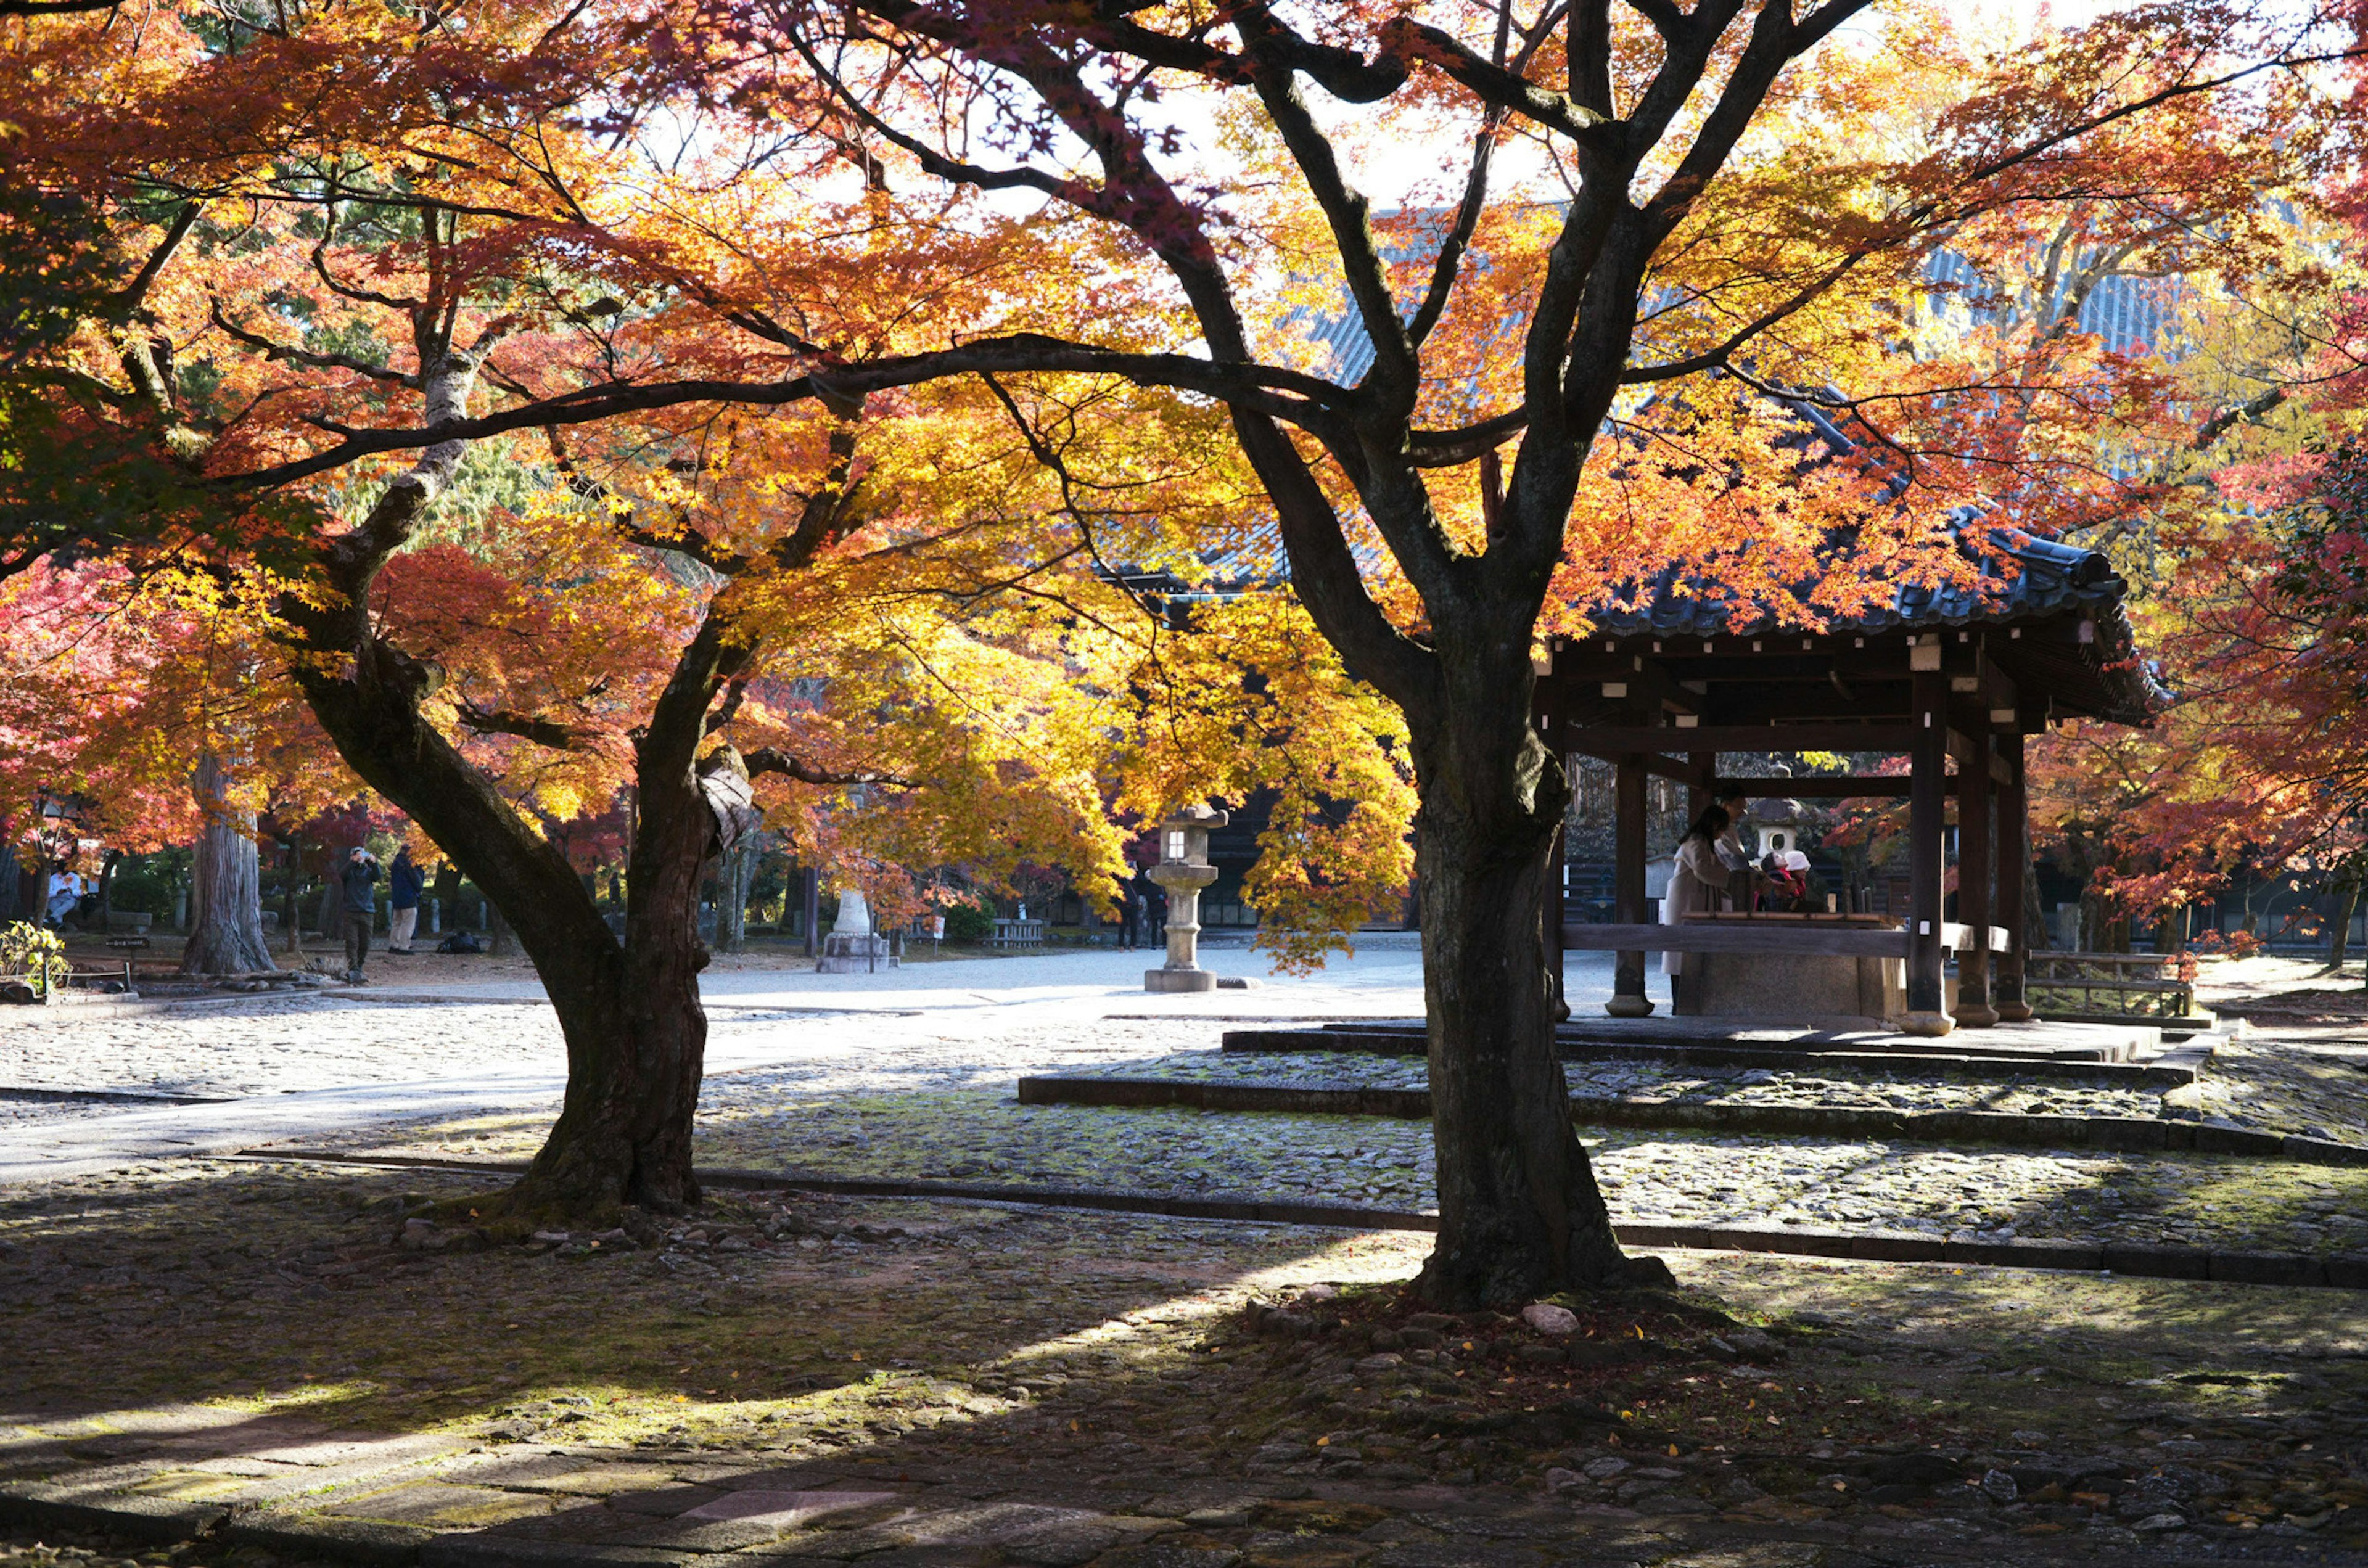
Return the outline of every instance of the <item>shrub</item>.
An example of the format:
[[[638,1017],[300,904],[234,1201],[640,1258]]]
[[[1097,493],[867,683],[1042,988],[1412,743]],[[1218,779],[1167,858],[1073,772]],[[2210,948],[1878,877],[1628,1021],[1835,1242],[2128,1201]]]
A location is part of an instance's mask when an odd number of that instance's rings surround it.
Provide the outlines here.
[[[976,904],[965,902],[948,904],[944,910],[946,922],[945,940],[962,943],[973,943],[985,940],[993,934],[993,916],[989,911]]]
[[[115,911],[146,913],[161,920],[169,920],[173,912],[174,890],[169,880],[154,872],[143,869],[127,872],[119,870],[109,883],[108,906]]]
[[[71,971],[60,936],[29,923],[17,922],[0,927],[0,975],[33,980],[46,965],[51,984],[63,983]]]

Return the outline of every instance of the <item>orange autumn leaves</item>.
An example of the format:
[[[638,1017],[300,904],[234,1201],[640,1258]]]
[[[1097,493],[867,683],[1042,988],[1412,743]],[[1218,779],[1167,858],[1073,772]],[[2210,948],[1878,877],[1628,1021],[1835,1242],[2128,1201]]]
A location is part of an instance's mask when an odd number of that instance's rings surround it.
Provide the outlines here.
[[[1131,353],[1201,354],[1198,328],[1136,236],[940,178],[892,124],[996,127],[968,152],[1043,151],[957,72],[882,78],[881,125],[847,111],[749,8],[479,2],[430,13],[366,4],[252,19],[191,6],[6,25],[0,153],[10,178],[73,194],[100,230],[114,290],[40,358],[48,394],[95,431],[145,430],[195,483],[319,460],[279,491],[304,504],[154,543],[304,593],[303,552],[327,546],[407,459],[346,452],[355,433],[423,424],[422,333],[456,343],[471,362],[465,416],[489,420],[429,531],[386,570],[370,607],[389,636],[439,672],[429,711],[519,804],[553,822],[603,809],[624,781],[634,728],[711,602],[766,645],[713,736],[873,784],[763,783],[797,835],[892,883],[894,866],[962,863],[990,881],[1036,858],[1107,889],[1122,816],[1197,796],[1280,792],[1258,900],[1298,929],[1351,923],[1404,881],[1407,766],[1397,724],[1279,598],[1269,506],[1206,401],[1067,368],[791,401],[792,381],[1023,330]],[[1945,7],[1900,5],[1778,83],[1751,138],[1684,213],[1643,273],[1630,384],[1588,452],[1540,631],[1583,631],[1585,606],[1675,562],[1744,611],[1806,623],[1851,611],[1905,580],[1965,574],[1943,525],[1968,505],[2037,533],[2100,531],[2192,497],[2127,455],[2173,440],[2182,389],[2120,346],[1933,277],[1942,248],[1987,277],[2047,278],[2050,256],[2125,249],[2132,269],[2238,276],[2262,256],[2259,208],[2328,155],[2324,124],[2287,80],[2095,129],[2001,173],[1989,163],[2110,83],[2125,94],[2204,68],[2243,22],[2226,7],[2152,8],[2014,51],[1959,33]],[[1568,146],[1497,116],[1410,51],[1408,84],[1343,140],[1380,155],[1411,130],[1452,146],[1494,134],[1510,173],[1484,207],[1423,357],[1418,422],[1449,427],[1520,404],[1520,335],[1580,165]],[[1346,376],[1309,331],[1345,309],[1329,239],[1270,126],[1227,109],[1220,148],[1240,175],[1194,195],[1275,358]],[[1114,580],[1122,569],[1169,570],[1195,587],[1212,562],[1264,551],[1264,594],[1167,624]],[[1444,176],[1375,215],[1395,297],[1418,301],[1460,188]],[[1316,457],[1376,597],[1401,631],[1422,636],[1426,613],[1360,511],[1353,475]],[[1486,547],[1493,478],[1467,460],[1429,471],[1432,516],[1461,555]],[[850,522],[793,571],[766,564],[815,494],[835,485],[857,497]],[[1371,54],[1406,38],[1394,7],[1347,6],[1322,21],[1326,38]],[[1608,90],[1629,108],[1658,62],[1652,29],[1623,19]],[[270,612],[249,594],[239,637],[269,687]],[[1485,42],[1486,7],[1429,6],[1421,18]],[[1813,434],[1790,397],[1815,406],[1850,448]],[[1563,45],[1551,34],[1525,68],[1550,81]]]

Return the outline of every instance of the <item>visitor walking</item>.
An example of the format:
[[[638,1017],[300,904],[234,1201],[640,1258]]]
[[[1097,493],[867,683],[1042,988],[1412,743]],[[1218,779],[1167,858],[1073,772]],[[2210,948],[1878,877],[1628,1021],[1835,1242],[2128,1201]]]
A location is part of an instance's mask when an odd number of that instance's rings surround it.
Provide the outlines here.
[[[342,908],[348,968],[345,979],[355,984],[366,983],[363,971],[374,925],[379,863],[364,846],[351,846],[341,877]]]
[[[390,869],[390,895],[391,923],[388,952],[410,957],[420,902],[427,882],[423,873],[414,862],[407,845],[400,849]]]

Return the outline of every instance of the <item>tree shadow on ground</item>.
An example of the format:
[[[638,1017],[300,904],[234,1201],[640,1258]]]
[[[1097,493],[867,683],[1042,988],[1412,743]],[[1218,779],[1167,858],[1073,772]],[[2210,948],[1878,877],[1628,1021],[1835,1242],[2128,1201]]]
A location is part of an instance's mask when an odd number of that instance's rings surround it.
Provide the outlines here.
[[[1236,1303],[1326,1281],[1371,1290],[1412,1274],[1428,1240],[939,1202],[719,1198],[660,1252],[407,1254],[389,1242],[405,1199],[464,1196],[459,1177],[215,1163],[180,1178],[87,1179],[0,1202],[0,1320],[13,1351],[0,1460],[9,1480],[183,1506],[254,1506],[243,1518],[415,1544],[429,1532],[683,1551],[919,1552],[1080,1563],[1167,1526],[1233,1552],[1269,1537],[1339,1540],[1344,1557],[1479,1540],[1507,1562],[1616,1551],[1714,1528],[1810,1540],[1914,1526],[1951,1530],[2121,1530],[2117,1492],[2178,1471],[2194,1519],[2341,1522],[2334,1499],[2360,1469],[2362,1318],[2342,1293],[1733,1256],[1679,1258],[1681,1274],[1776,1334],[1750,1361],[1652,1356],[1550,1369],[1522,1354],[1538,1337],[1493,1319],[1448,1324],[1428,1367],[1344,1328],[1281,1340],[1249,1337]],[[2116,1453],[2121,1474],[2067,1475],[2054,1499],[2003,1504],[1961,1481],[1881,1480],[1864,1455],[1938,1455],[1967,1475]],[[1545,1396],[1595,1401],[1684,1450],[1645,1454],[1611,1426],[1558,1446],[1479,1417]],[[1351,1324],[1410,1323],[1411,1302],[1364,1299]]]

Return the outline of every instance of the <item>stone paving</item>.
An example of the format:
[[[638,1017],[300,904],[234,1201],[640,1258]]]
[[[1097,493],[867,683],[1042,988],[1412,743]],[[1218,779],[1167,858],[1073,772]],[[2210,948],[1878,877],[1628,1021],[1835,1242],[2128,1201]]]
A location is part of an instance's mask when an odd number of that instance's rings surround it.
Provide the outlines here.
[[[1292,1058],[1221,1055],[1224,1017],[1101,1017],[1144,1003],[1105,992],[1040,1006],[921,1006],[933,993],[877,987],[807,998],[781,989],[731,995],[716,1007],[699,1138],[703,1163],[810,1175],[974,1179],[1350,1201],[1418,1210],[1433,1207],[1427,1129],[1350,1119],[1016,1106],[1008,1086],[1023,1072],[1313,1075],[1382,1083],[1418,1082],[1419,1061],[1330,1053]],[[2362,1174],[2249,1160],[2057,1151],[1962,1152],[1922,1145],[1622,1130],[1591,1139],[1607,1194],[1624,1221],[1708,1223],[1757,1220],[1827,1228],[1853,1225],[1982,1240],[2011,1235],[2338,1253],[2368,1247]],[[387,994],[372,1001],[261,999],[102,1022],[56,1016],[0,1028],[4,1070],[60,1087],[278,1092],[269,1133],[212,1146],[278,1142],[482,1158],[530,1154],[557,1100],[560,1044],[548,1009],[505,1001],[444,1005]],[[1975,1080],[1625,1064],[1571,1064],[1577,1092],[1900,1108],[2058,1108],[2126,1115],[2162,1096],[2056,1078]],[[406,1115],[400,1096],[351,1128],[305,1115],[324,1078],[394,1080],[426,1072],[460,1085],[430,1116]],[[0,1128],[47,1118],[98,1132],[120,1122],[85,1102],[0,1101]],[[2214,1090],[2232,1105],[2287,1060],[2269,1036],[2248,1041]],[[468,1074],[510,1073],[517,1092],[498,1109],[455,1115],[441,1106],[470,1101]],[[2307,1071],[2351,1074],[2318,1059],[2334,1047],[2315,1045]],[[199,1124],[190,1117],[143,1117],[169,1129]],[[813,1011],[834,1001],[872,1012]]]
[[[2044,1238],[2333,1254],[2368,1252],[2368,1171],[2239,1157],[1986,1149],[1617,1130],[1583,1133],[1608,1202],[1620,1221],[1709,1224],[1763,1223],[1907,1232],[1965,1240]],[[1019,1105],[1002,1092],[947,1091],[828,1099],[789,1097],[758,1073],[709,1084],[695,1145],[701,1165],[794,1175],[1008,1181],[1201,1195],[1227,1194],[1427,1210],[1436,1207],[1428,1124],[1386,1119]],[[469,1158],[525,1158],[541,1143],[546,1118],[506,1115],[396,1129],[344,1145],[352,1152]]]
[[[2195,1085],[2194,1104],[2204,1116],[2236,1125],[2294,1132],[2353,1143],[2368,1142],[2368,1028],[2260,1029],[2218,1045],[2207,1074]]]
[[[1909,1061],[1878,1075],[1870,1072],[1778,1070],[1754,1066],[1709,1067],[1636,1061],[1565,1062],[1565,1074],[1574,1096],[1725,1104],[1923,1110],[1952,1109],[2085,1116],[2154,1117],[2164,1112],[2162,1091],[2068,1078],[2059,1070],[2044,1076],[2018,1076],[2010,1066],[2000,1066],[1987,1082],[1964,1074],[1921,1075]],[[1421,1058],[1336,1051],[1229,1053],[1193,1051],[1093,1070],[1094,1074],[1228,1084],[1422,1090],[1428,1087],[1427,1065]]]
[[[30,1505],[161,1533],[200,1532],[217,1554],[450,1563],[1006,1564],[1247,1568],[1757,1568],[2136,1560],[2362,1562],[2368,1536],[2350,1517],[2368,1502],[2368,1334],[2340,1293],[1696,1255],[1672,1257],[1696,1295],[1581,1303],[1572,1321],[1408,1313],[1395,1294],[1428,1240],[924,1202],[723,1199],[695,1221],[631,1220],[620,1234],[479,1252],[423,1253],[389,1238],[416,1199],[467,1191],[446,1176],[188,1162],[162,1171],[61,1182],[0,1200],[0,1328],[21,1356],[0,1409],[0,1508]]]
[[[268,1138],[468,1160],[530,1153],[554,1111],[564,1062],[548,1008],[488,988],[461,1001],[399,993],[1,1017],[0,1260],[0,1520],[11,1494],[205,1533],[188,1551],[267,1567],[321,1554],[447,1562],[1093,1562],[1107,1568],[1446,1568],[1452,1564],[1853,1565],[2152,1557],[2368,1562],[2347,1516],[2368,1502],[2368,1339],[2350,1293],[1675,1254],[1679,1274],[1749,1320],[1720,1341],[1680,1315],[1616,1354],[1540,1344],[1516,1324],[1377,1319],[1429,1240],[963,1204],[719,1196],[698,1218],[480,1253],[396,1243],[406,1211],[491,1179],[209,1158]],[[1010,1084],[1024,1073],[1418,1074],[1405,1059],[1227,1062],[1214,1049],[1234,1017],[1390,1017],[1414,995],[1404,954],[1381,953],[1304,992],[1280,985],[1164,1009],[1125,988],[1133,956],[942,967],[923,976],[721,977],[697,1144],[702,1164],[815,1175],[939,1177],[1432,1206],[1428,1128],[1372,1119],[1018,1106]],[[2368,1173],[2260,1160],[1627,1131],[1586,1136],[1622,1220],[2368,1252]],[[2368,1037],[2339,1028],[2249,1040],[2192,1107],[2097,1082],[1573,1064],[1577,1092],[1790,1103],[2211,1116],[2352,1137]],[[137,1108],[68,1096],[91,1091],[238,1097],[225,1104]]]

